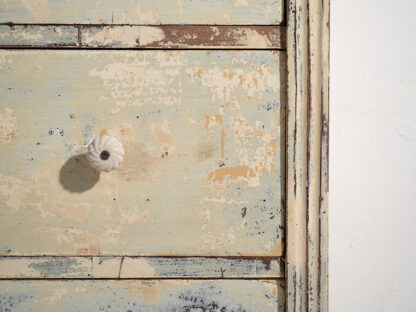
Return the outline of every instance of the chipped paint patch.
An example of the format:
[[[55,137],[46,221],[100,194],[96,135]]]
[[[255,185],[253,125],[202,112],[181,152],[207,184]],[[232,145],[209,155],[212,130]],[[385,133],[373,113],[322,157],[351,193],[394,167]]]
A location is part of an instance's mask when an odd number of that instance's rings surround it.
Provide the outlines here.
[[[130,277],[132,276],[140,278],[141,277],[153,277],[155,274],[155,268],[149,264],[149,262],[142,258],[125,258],[122,264],[122,266],[120,272],[120,276],[121,278],[126,277]]]
[[[83,45],[88,46],[92,46],[111,47],[115,46],[120,47],[134,47],[145,46],[154,42],[161,41],[165,38],[164,32],[161,28],[144,26],[115,27],[111,26],[106,26],[102,27],[91,27],[83,29],[81,36]]]
[[[208,115],[205,115],[205,128],[209,129],[210,128],[217,125],[221,125],[223,121],[223,116],[220,114],[210,115],[206,114]]]
[[[242,46],[243,45],[253,47],[265,46],[266,47],[272,46],[272,43],[266,35],[262,35],[257,32],[256,30],[248,29],[246,30],[240,31],[236,31],[235,34],[236,37]]]
[[[7,107],[6,106],[0,114],[0,143],[10,143],[19,136],[19,131],[15,115],[12,109]]]

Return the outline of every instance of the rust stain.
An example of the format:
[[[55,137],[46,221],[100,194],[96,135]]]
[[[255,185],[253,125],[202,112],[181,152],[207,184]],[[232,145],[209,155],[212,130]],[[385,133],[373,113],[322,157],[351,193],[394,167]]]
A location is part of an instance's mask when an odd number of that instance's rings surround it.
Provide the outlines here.
[[[260,69],[259,67],[258,72],[260,75],[261,76],[263,76],[263,71],[261,67]]]

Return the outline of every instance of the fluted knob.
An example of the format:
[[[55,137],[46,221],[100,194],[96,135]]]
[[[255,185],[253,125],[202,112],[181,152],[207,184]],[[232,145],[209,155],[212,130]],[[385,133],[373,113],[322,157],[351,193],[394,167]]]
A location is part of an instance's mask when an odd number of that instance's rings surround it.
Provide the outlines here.
[[[108,172],[117,168],[122,163],[123,159],[125,153],[122,144],[118,140],[110,136],[104,135],[102,136],[96,136],[93,140],[88,147],[88,152],[87,156],[89,161],[90,166],[99,172]]]

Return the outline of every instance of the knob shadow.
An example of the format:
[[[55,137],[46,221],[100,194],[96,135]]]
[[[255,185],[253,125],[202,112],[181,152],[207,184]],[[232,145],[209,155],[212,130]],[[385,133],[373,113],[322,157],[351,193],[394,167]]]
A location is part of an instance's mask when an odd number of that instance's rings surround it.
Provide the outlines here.
[[[81,154],[70,157],[61,168],[59,175],[59,179],[60,183],[64,189],[72,193],[82,193],[94,187],[95,184],[99,181],[100,173],[94,170],[89,164],[86,154]]]

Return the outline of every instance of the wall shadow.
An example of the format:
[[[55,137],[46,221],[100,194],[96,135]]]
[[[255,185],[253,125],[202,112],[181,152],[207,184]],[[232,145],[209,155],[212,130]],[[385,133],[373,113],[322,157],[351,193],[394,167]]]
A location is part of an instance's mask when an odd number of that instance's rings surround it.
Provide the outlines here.
[[[99,179],[100,173],[94,170],[89,164],[86,154],[81,154],[70,157],[61,168],[59,175],[59,181],[63,188],[68,191],[74,193],[82,193],[90,189],[97,183]]]

